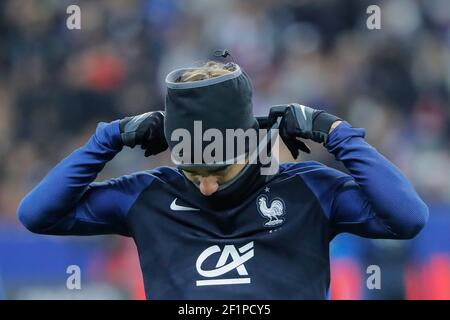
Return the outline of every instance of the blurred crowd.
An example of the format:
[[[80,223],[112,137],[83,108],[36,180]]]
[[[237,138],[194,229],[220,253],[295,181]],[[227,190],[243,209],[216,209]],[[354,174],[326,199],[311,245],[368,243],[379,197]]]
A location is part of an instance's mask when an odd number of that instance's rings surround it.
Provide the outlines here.
[[[340,0],[232,0],[222,1],[200,0],[3,0],[0,4],[0,227],[7,226],[0,244],[0,258],[5,280],[15,289],[17,280],[25,281],[30,271],[20,267],[32,264],[39,267],[31,277],[43,279],[44,270],[53,277],[58,276],[66,263],[79,262],[81,251],[76,242],[46,242],[45,237],[8,233],[11,224],[16,225],[15,211],[21,199],[60,160],[85,142],[93,133],[97,123],[164,108],[164,77],[171,69],[201,64],[209,60],[216,49],[229,49],[235,61],[244,67],[253,81],[255,115],[266,115],[271,105],[290,102],[297,102],[334,113],[354,125],[366,129],[366,139],[405,172],[427,204],[440,206],[440,210],[432,210],[431,216],[448,218],[450,202],[450,13],[448,0],[388,0],[382,1]],[[390,288],[384,298],[450,297],[450,249],[442,245],[449,242],[445,225],[445,220],[435,220],[415,245],[414,253],[405,258],[406,242],[367,242],[356,258],[356,236],[345,242],[335,241],[332,273],[334,297],[360,298],[359,289],[363,287],[365,266],[383,260]],[[107,281],[129,289],[135,298],[142,297],[142,283],[132,242],[94,240],[107,245],[110,259],[99,258],[103,253],[94,252],[95,258],[85,257],[86,264],[97,270],[95,278],[103,278],[105,269]],[[137,149],[119,153],[98,178],[103,179],[161,165],[170,165],[169,153],[147,158]],[[381,7],[381,30],[369,30],[366,25],[368,5],[377,4]],[[68,30],[66,9],[71,3],[81,7],[81,30]],[[320,145],[314,145],[312,154],[300,159],[314,159],[344,170]],[[424,265],[409,261],[419,255],[425,261]],[[292,161],[284,148],[282,159]],[[425,287],[435,296],[423,293]]]
[[[450,13],[448,0],[389,0],[385,1],[339,0],[248,0],[244,1],[178,0],[3,0],[0,6],[0,220],[16,221],[15,212],[21,198],[60,160],[85,142],[94,131],[97,123],[164,108],[164,77],[171,69],[201,64],[212,58],[215,49],[229,49],[235,61],[244,67],[253,80],[255,115],[266,115],[272,104],[295,102],[327,110],[366,130],[368,141],[398,166],[408,176],[427,203],[450,204]],[[139,149],[122,153],[107,166],[99,179],[106,178],[170,163],[168,154],[145,159]],[[368,30],[366,7],[377,3],[381,9],[381,30]],[[76,3],[81,9],[81,30],[68,30],[66,7]],[[340,166],[319,146],[314,146],[312,154],[301,158],[318,160],[333,166]],[[283,158],[290,160],[285,148]]]

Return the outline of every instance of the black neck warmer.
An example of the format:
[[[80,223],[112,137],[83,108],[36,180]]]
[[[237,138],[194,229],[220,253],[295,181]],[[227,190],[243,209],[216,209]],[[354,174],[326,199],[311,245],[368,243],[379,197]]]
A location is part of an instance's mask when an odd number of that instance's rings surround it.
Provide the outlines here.
[[[227,129],[240,129],[245,130],[258,127],[256,119],[253,115],[252,104],[252,87],[249,77],[239,66],[235,64],[235,71],[221,76],[198,81],[184,82],[175,82],[183,73],[193,69],[179,69],[171,72],[166,78],[167,92],[166,96],[164,125],[165,131],[165,137],[172,152],[172,158],[175,162],[180,155],[185,160],[184,164],[197,165],[206,164],[202,156],[202,152],[211,141],[203,141],[195,147],[193,142],[198,135],[199,126],[195,127],[195,121],[201,121],[201,136],[208,129],[218,130],[225,138]],[[178,129],[187,130],[191,137],[191,150],[190,154],[184,150],[185,154],[175,154],[174,148],[180,141],[173,139],[172,134]],[[225,151],[222,158],[217,161],[217,166],[232,162],[236,158],[243,155],[235,151],[231,158],[227,158]],[[223,139],[223,150],[226,150],[225,145],[225,139]]]
[[[247,164],[241,173],[227,185],[210,196],[205,196],[201,194],[199,187],[186,178],[185,179],[185,183],[188,196],[206,204],[207,207],[216,210],[221,210],[233,207],[241,203],[257,190],[263,187],[269,177],[270,176],[264,176],[260,174],[260,166],[257,164]]]

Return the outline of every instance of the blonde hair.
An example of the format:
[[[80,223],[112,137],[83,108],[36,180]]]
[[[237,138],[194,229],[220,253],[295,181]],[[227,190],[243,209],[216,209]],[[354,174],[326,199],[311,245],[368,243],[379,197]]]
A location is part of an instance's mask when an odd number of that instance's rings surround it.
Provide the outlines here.
[[[223,64],[219,62],[213,61],[208,61],[204,65],[193,70],[187,71],[180,76],[175,82],[185,82],[198,81],[212,78],[221,76],[226,74],[231,73],[236,70],[236,66],[232,63]]]

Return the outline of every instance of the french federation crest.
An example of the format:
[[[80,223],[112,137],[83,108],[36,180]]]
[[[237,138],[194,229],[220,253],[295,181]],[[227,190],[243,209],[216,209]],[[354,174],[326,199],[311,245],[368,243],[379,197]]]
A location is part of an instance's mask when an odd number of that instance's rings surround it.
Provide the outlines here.
[[[285,221],[280,217],[285,214],[285,207],[284,203],[281,199],[277,198],[269,202],[267,195],[262,195],[257,198],[257,209],[261,215],[269,220],[264,223],[264,226],[271,227],[279,225],[283,223]]]

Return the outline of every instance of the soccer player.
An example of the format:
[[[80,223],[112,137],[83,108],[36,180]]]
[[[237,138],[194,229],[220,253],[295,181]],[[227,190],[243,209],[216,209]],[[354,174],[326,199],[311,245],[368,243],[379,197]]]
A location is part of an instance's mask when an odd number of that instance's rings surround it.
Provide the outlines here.
[[[147,156],[177,147],[172,135],[180,127],[192,133],[195,120],[201,120],[205,128],[246,130],[260,127],[252,112],[252,89],[249,77],[237,64],[210,62],[200,67],[175,70],[166,77],[167,90],[165,112],[152,112],[107,123],[100,123],[89,141],[60,162],[22,201],[18,209],[18,218],[31,232],[53,235],[84,235],[117,234],[133,238],[136,243],[148,299],[327,299],[330,277],[329,243],[338,233],[347,232],[369,238],[412,239],[424,226],[428,218],[428,208],[399,170],[364,140],[365,132],[331,114],[295,103],[272,108],[271,114],[280,115],[279,134],[295,158],[301,151],[310,152],[302,138],[320,143],[345,166],[349,175],[314,161],[280,164],[277,174],[261,175],[261,164],[248,162],[249,149],[245,148],[244,163],[212,163],[179,163],[174,167],[161,167],[101,182],[93,182],[106,163],[125,147],[140,145]]]

